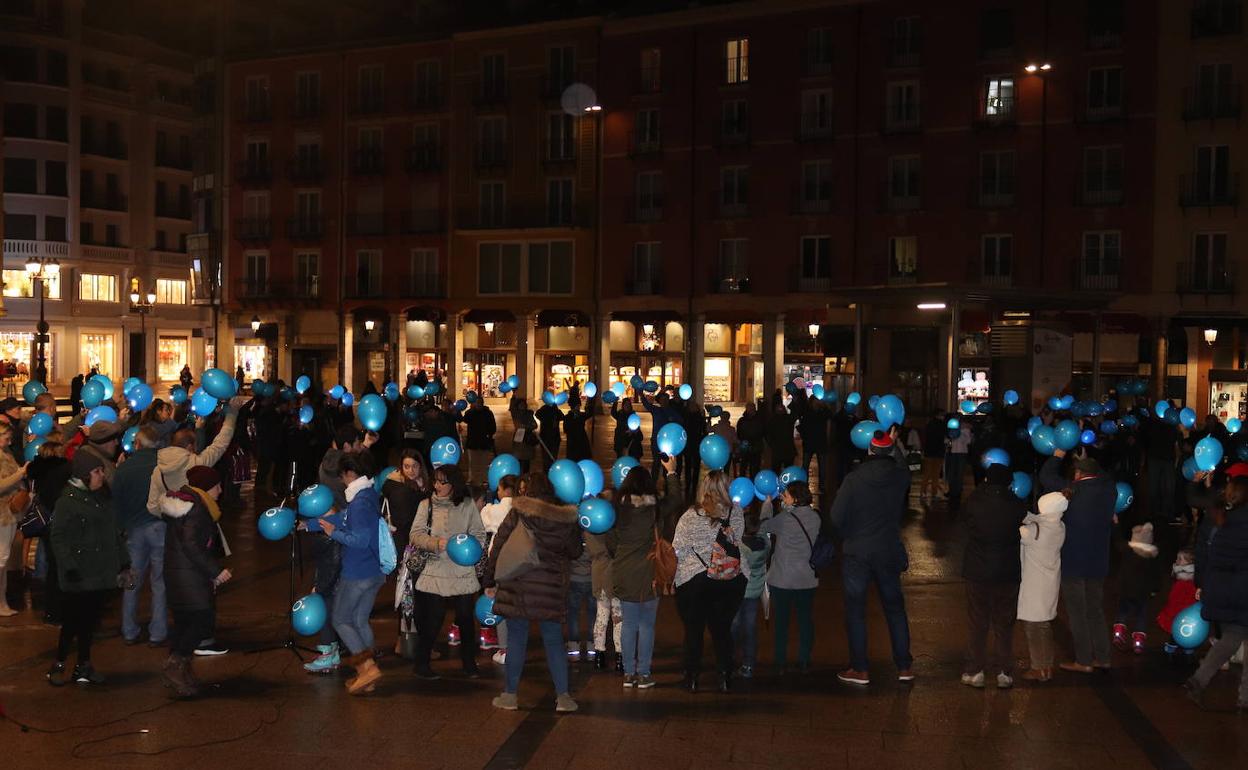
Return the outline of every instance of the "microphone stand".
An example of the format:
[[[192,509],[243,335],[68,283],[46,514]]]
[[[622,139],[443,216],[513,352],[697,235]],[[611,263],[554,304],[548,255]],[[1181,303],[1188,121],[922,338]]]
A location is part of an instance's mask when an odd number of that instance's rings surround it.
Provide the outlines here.
[[[296,526],[288,536],[290,542],[289,565],[288,600],[287,607],[292,607],[298,598],[296,594],[296,562],[298,562],[300,576],[303,572],[302,559],[302,551],[299,547],[297,537],[298,530]],[[301,652],[317,654],[318,650],[299,644],[292,624],[288,622],[285,641],[248,651],[248,654],[257,654],[280,649],[288,650],[302,663],[304,658]],[[279,507],[287,507],[295,496],[295,490],[297,483],[297,463],[292,460],[287,494],[283,499]]]

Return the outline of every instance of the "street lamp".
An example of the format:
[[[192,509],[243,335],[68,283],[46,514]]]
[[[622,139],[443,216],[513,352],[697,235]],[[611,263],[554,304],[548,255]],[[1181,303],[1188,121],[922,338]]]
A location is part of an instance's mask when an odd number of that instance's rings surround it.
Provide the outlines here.
[[[31,256],[24,265],[32,281],[32,291],[38,294],[39,302],[39,320],[37,324],[37,333],[35,337],[37,350],[36,356],[35,379],[46,387],[47,383],[46,352],[46,344],[49,340],[49,327],[45,317],[45,289],[44,280],[59,275],[59,261],[54,258]]]
[[[250,325],[253,332],[253,335],[257,335],[259,331],[261,325],[261,321],[258,317],[253,315],[253,317],[250,322]]]
[[[156,302],[156,294],[152,291],[142,292],[139,278],[134,278],[129,296],[131,312],[139,314],[141,321],[141,337],[142,353],[140,359],[140,370],[136,375],[142,380],[146,380],[146,317],[153,309]]]
[[[1208,328],[1203,331],[1204,341],[1211,346],[1215,344],[1218,336],[1218,330],[1215,328]]]
[[[813,338],[817,338],[819,334],[820,329],[820,325],[817,323],[810,323],[807,328],[809,335]]]
[[[375,320],[370,318],[364,321],[364,327],[367,335],[371,335],[375,327]]]

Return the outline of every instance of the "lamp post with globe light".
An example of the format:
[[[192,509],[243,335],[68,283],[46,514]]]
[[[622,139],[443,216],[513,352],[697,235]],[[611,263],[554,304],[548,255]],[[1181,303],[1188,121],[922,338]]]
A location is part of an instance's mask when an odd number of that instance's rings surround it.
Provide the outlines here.
[[[139,279],[135,278],[132,284],[129,296],[131,312],[139,314],[141,321],[141,337],[143,349],[141,354],[139,371],[133,374],[141,380],[146,380],[147,343],[146,330],[146,317],[154,308],[156,301],[156,294],[152,291],[143,292]]]
[[[47,387],[46,344],[49,340],[49,326],[45,317],[45,298],[46,294],[45,281],[59,275],[59,261],[54,258],[31,256],[24,265],[32,280],[32,291],[39,297],[39,320],[37,324],[36,345],[36,364],[33,378]]]

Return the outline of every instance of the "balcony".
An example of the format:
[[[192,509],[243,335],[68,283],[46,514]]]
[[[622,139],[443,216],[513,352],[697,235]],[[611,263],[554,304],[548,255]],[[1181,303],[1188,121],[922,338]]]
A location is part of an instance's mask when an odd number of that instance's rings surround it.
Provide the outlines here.
[[[904,103],[893,105],[886,108],[882,117],[882,130],[884,134],[893,135],[921,132],[921,122],[918,101]]]
[[[353,115],[372,115],[384,113],[387,107],[385,95],[381,93],[369,93],[365,94],[359,94],[351,104],[350,113]]]
[[[443,298],[445,294],[441,277],[438,273],[417,273],[409,277],[406,296],[417,298]]]
[[[278,281],[263,277],[243,277],[234,283],[234,295],[243,302],[254,303],[260,300],[268,300],[273,302],[306,301],[315,300],[320,297],[319,286],[319,275],[307,275],[288,281]]]
[[[318,183],[323,180],[325,173],[325,162],[320,156],[314,157],[305,156],[292,158],[288,163],[288,178],[294,183]]]
[[[749,216],[749,205],[748,200],[743,191],[731,189],[725,190],[721,189],[713,191],[711,198],[711,206],[717,217],[723,219],[741,218]]]
[[[833,114],[829,111],[815,112],[803,113],[799,119],[798,134],[798,140],[806,142],[831,139],[834,135]]]
[[[419,143],[409,147],[406,162],[406,168],[409,173],[425,173],[439,171],[442,167],[442,160],[440,148],[437,143],[427,142],[429,143]]]
[[[505,143],[490,143],[488,144],[479,144],[474,155],[475,165],[478,171],[496,171],[505,169],[508,165],[509,155],[509,146]]]
[[[967,265],[967,279],[970,284],[995,288],[1010,288],[1013,284],[1012,270],[1009,265],[985,265],[982,258],[972,258]]]
[[[315,119],[320,117],[322,112],[322,101],[318,98],[300,98],[296,97],[292,110],[292,115],[293,119],[303,121]]]
[[[117,192],[111,192],[92,190],[86,190],[81,192],[80,203],[82,208],[119,212],[124,212],[128,210],[127,197]]]
[[[795,278],[795,283],[794,287],[797,292],[806,293],[825,293],[831,290],[832,280],[830,276],[816,276],[802,275],[799,271]]]
[[[401,221],[401,233],[406,234],[421,234],[442,232],[445,225],[444,219],[441,211],[437,209],[421,209],[402,212]]]
[[[1216,91],[1204,88],[1190,88],[1185,90],[1182,117],[1185,121],[1190,121],[1229,119],[1239,119],[1241,115],[1241,90],[1238,84],[1231,84],[1227,87]]]
[[[1124,191],[1120,184],[1116,186],[1105,185],[1101,180],[1095,180],[1099,183],[1091,186],[1085,180],[1080,180],[1076,187],[1075,204],[1081,206],[1105,207],[1123,205],[1125,197]]]
[[[901,190],[889,190],[887,180],[884,185],[884,191],[882,197],[881,210],[891,212],[897,212],[918,211],[921,206],[921,196],[917,191]]]
[[[833,208],[832,198],[833,192],[831,184],[827,183],[809,189],[801,185],[795,187],[793,194],[793,213],[807,215],[829,214]]]
[[[660,155],[662,151],[661,135],[647,134],[640,135],[636,132],[630,132],[629,137],[629,153],[630,157],[635,158]]]
[[[271,238],[272,222],[269,217],[250,217],[237,219],[234,226],[234,236],[241,241],[263,241]]]
[[[1095,105],[1087,103],[1086,99],[1080,104],[1077,118],[1078,122],[1087,124],[1092,123],[1104,123],[1124,120],[1126,116],[1124,108],[1124,95],[1119,93],[1114,100]]]
[[[157,152],[155,155],[155,165],[159,167],[173,169],[183,171],[190,171],[192,167],[191,157],[180,153],[168,152]]]
[[[663,199],[657,197],[645,202],[637,202],[634,206],[631,212],[631,221],[635,223],[649,223],[662,221],[664,217]]]
[[[591,222],[590,212],[577,209],[566,211],[549,209],[543,205],[513,205],[500,210],[484,210],[476,208],[465,208],[458,211],[456,217],[456,227],[460,229],[536,229],[559,228],[582,228],[590,226]]]
[[[91,155],[120,160],[126,160],[128,156],[126,144],[118,139],[95,139],[88,137],[83,137],[81,152],[86,155]]]
[[[155,217],[190,221],[191,217],[191,209],[188,201],[184,206],[177,201],[165,200],[157,200],[155,204]]]
[[[32,257],[65,259],[69,252],[68,243],[60,241],[47,241],[16,239],[3,239],[3,256],[23,262]]]
[[[744,147],[750,144],[750,128],[748,119],[740,119],[738,120],[726,121],[719,123],[716,141],[718,147]]]
[[[1015,205],[1016,197],[1014,190],[1014,181],[1012,176],[995,178],[991,177],[984,180],[977,179],[972,182],[971,196],[972,206],[983,209],[991,209],[1008,208]]]
[[[240,114],[242,121],[250,123],[257,123],[268,122],[272,120],[272,105],[270,100],[266,98],[264,99],[256,99],[244,100],[240,106]]]
[[[237,281],[235,285],[236,294],[241,298],[248,299],[253,299],[268,298],[272,297],[271,289],[276,287],[265,277],[247,277]]]
[[[1238,173],[1230,174],[1222,173],[1211,176],[1206,175],[1184,176],[1180,179],[1179,205],[1184,208],[1238,207],[1238,187],[1239,177]]]
[[[267,158],[246,160],[238,164],[237,179],[243,185],[267,185],[272,179],[271,165]]]
[[[921,39],[918,35],[908,37],[890,37],[886,42],[887,60],[889,68],[913,68],[921,65]]]
[[[1193,39],[1238,34],[1242,29],[1242,8],[1239,2],[1231,0],[1198,0],[1190,13],[1190,34]]]
[[[409,98],[410,110],[418,112],[427,112],[439,110],[444,106],[444,97],[440,85],[431,85],[414,89]]]
[[[986,128],[1012,126],[1017,122],[1017,100],[1013,97],[997,97],[987,98],[981,95],[975,106],[974,122],[977,127]]]
[[[660,295],[663,293],[661,280],[657,277],[653,276],[648,278],[636,278],[628,280],[625,285],[625,293],[630,296],[645,296]]]
[[[1121,263],[1120,259],[1113,259],[1081,257],[1075,260],[1073,282],[1076,288],[1086,291],[1118,291],[1121,283]]]
[[[352,156],[351,173],[355,176],[371,176],[384,174],[384,155],[381,149],[357,150]]]
[[[831,75],[833,68],[833,53],[830,48],[808,47],[802,51],[802,71],[804,77],[817,77]]]
[[[81,254],[84,260],[108,261],[133,264],[135,257],[135,250],[131,248],[122,246],[93,244],[81,244]]]
[[[748,293],[750,290],[750,278],[738,276],[733,277],[711,276],[709,291],[712,294],[735,294]]]
[[[381,236],[386,234],[386,219],[384,214],[379,213],[357,214],[348,215],[347,222],[347,235],[352,236]]]
[[[287,237],[291,240],[319,240],[323,238],[325,230],[325,217],[320,215],[299,215],[288,218],[287,223]]]
[[[1196,294],[1235,294],[1237,270],[1237,264],[1232,258],[1210,260],[1206,259],[1188,260],[1177,265],[1176,291],[1181,294],[1187,293]]]
[[[1097,29],[1088,29],[1087,48],[1090,50],[1113,50],[1121,48],[1122,42],[1122,33],[1120,28],[1104,27]]]

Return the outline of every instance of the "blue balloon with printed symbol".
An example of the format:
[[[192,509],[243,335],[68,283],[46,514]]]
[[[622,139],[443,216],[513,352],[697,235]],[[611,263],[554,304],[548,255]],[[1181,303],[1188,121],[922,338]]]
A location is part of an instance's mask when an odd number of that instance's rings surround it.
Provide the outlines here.
[[[134,452],[135,446],[135,440],[139,430],[139,426],[132,426],[123,433],[121,441],[121,446],[124,452],[129,453]]]
[[[111,407],[104,405],[95,407],[88,412],[83,424],[89,427],[100,421],[116,422],[118,418],[117,412]]]
[[[1019,395],[1014,389],[1004,391],[1003,398],[1004,403],[1011,406],[1017,404],[1019,400]]]
[[[1104,411],[1104,407],[1098,402],[1088,402],[1084,405],[1087,416],[1096,417],[1102,415]]]
[[[1220,442],[1212,436],[1207,436],[1199,441],[1195,446],[1194,455],[1197,467],[1202,471],[1213,471],[1222,459],[1224,450]]]
[[[218,400],[226,400],[232,398],[237,392],[238,382],[223,370],[216,368],[212,368],[205,371],[201,378],[201,388]]]
[[[189,396],[185,388],[181,386],[175,386],[170,389],[170,400],[176,405],[180,405],[186,402]]]
[[[984,452],[981,458],[981,464],[983,468],[987,468],[994,464],[1009,467],[1010,463],[1010,458],[1008,452],[1001,448],[990,448]]]
[[[103,385],[99,380],[91,379],[86,382],[83,386],[80,394],[80,398],[84,407],[90,409],[99,405],[104,399],[105,390]]]
[[[1171,425],[1179,425],[1181,420],[1181,411],[1176,408],[1172,407],[1167,410],[1164,416],[1164,421]]]
[[[133,412],[141,412],[149,407],[155,398],[151,386],[141,382],[134,385],[125,395],[126,401]]]
[[[459,566],[467,567],[477,564],[480,560],[484,550],[476,537],[465,533],[459,533],[449,538],[446,545],[446,552],[452,562]]]
[[[1069,451],[1073,449],[1078,445],[1081,431],[1078,424],[1071,420],[1063,420],[1057,424],[1054,430],[1054,441],[1057,447],[1065,451]]]
[[[44,437],[35,437],[24,446],[23,453],[23,458],[25,462],[30,462],[36,459],[39,448],[48,440]]]
[[[1134,498],[1134,491],[1130,484],[1126,482],[1117,482],[1115,486],[1116,494],[1114,509],[1115,513],[1121,513],[1132,505]]]
[[[593,382],[586,382],[582,389],[582,395],[586,398],[593,398],[598,395],[598,386]]]
[[[50,414],[40,412],[33,415],[27,425],[27,431],[34,436],[45,436],[53,429],[55,421]]]
[[[1189,429],[1193,428],[1196,422],[1197,418],[1196,412],[1191,407],[1185,407],[1179,411],[1179,420],[1183,427]]]
[[[1184,479],[1189,482],[1194,481],[1196,475],[1199,471],[1196,465],[1194,457],[1187,457],[1181,465],[1181,473]]]
[[[566,504],[577,504],[584,496],[584,477],[579,466],[570,459],[561,459],[553,463],[548,471],[547,475],[558,498]]]
[[[305,374],[298,377],[295,384],[295,389],[298,394],[303,394],[311,387],[311,381],[309,376]]]
[[[631,413],[625,422],[629,430],[636,431],[640,429],[641,425],[641,419],[639,415],[635,413]]]
[[[739,506],[744,506],[752,499],[755,493],[755,485],[748,477],[738,477],[732,481],[729,487],[729,491],[730,497],[735,504]]]
[[[1226,421],[1226,428],[1228,432],[1233,435],[1238,433],[1242,427],[1242,423],[1240,419],[1235,417],[1233,417]]]
[[[1015,471],[1009,488],[1012,493],[1020,499],[1027,499],[1031,493],[1033,486],[1033,481],[1031,476],[1021,471]]]
[[[495,627],[501,619],[494,611],[495,598],[483,594],[477,598],[474,607],[474,614],[479,624],[484,627]]]
[[[717,434],[711,433],[703,438],[699,446],[699,454],[704,464],[711,470],[720,470],[727,464],[731,453],[728,443],[723,437]]]
[[[608,500],[596,497],[587,497],[578,504],[578,523],[582,529],[592,534],[600,535],[610,530],[615,524],[616,516],[614,508]]]
[[[864,420],[855,424],[851,430],[851,441],[855,447],[863,451],[867,451],[875,432],[881,430],[881,426],[876,421]]]
[[[604,476],[601,468],[595,461],[588,459],[577,461],[577,464],[581,471],[584,481],[584,496],[594,496],[600,494],[604,487]]]
[[[465,394],[465,400],[470,404],[475,404],[478,398],[478,394],[472,390],[468,390]]]
[[[394,402],[398,400],[400,395],[400,390],[397,382],[388,382],[383,389],[383,394],[386,400],[390,402]]]
[[[692,399],[693,395],[693,390],[691,384],[685,383],[678,388],[678,394],[681,399],[687,401]]]
[[[1031,434],[1031,442],[1034,449],[1039,453],[1046,456],[1052,455],[1057,447],[1054,429],[1050,426],[1044,425],[1039,425]]]
[[[687,439],[687,433],[682,425],[675,423],[668,423],[659,430],[655,441],[660,451],[670,456],[678,455],[685,450]]]
[[[519,476],[521,469],[520,461],[512,454],[500,454],[493,459],[489,466],[487,473],[488,488],[492,490],[496,490],[501,479],[506,476],[511,475]]]
[[[297,600],[292,607],[291,614],[292,629],[301,636],[311,636],[319,633],[326,621],[327,615],[327,609],[323,597],[317,593],[312,593]]]
[[[308,404],[304,404],[300,408],[298,415],[300,423],[304,425],[310,424],[314,418],[315,414],[312,406]]]
[[[808,476],[806,471],[799,466],[794,465],[784,468],[778,476],[779,491],[783,491],[790,483],[797,482],[804,482],[808,481]]]
[[[1089,445],[1093,445],[1096,441],[1096,433],[1090,429],[1085,429],[1080,434],[1080,443],[1086,446]]]
[[[297,499],[297,508],[299,516],[306,518],[316,518],[325,515],[332,507],[334,501],[332,491],[323,484],[314,484],[302,490]]]
[[[271,541],[278,541],[284,538],[292,532],[295,526],[296,516],[294,511],[285,507],[275,507],[265,511],[257,518],[257,526],[259,534],[265,539]]]
[[[377,431],[381,429],[387,416],[388,408],[383,398],[376,394],[367,394],[361,401],[356,413],[362,426],[369,431]]]
[[[1123,417],[1122,420],[1123,427],[1130,429],[1136,428],[1139,424],[1139,420],[1137,416],[1132,414],[1128,414]]]
[[[640,465],[640,461],[636,458],[628,455],[624,455],[616,459],[611,468],[611,475],[613,487],[619,489],[628,473],[631,469]]]
[[[218,406],[218,399],[201,388],[197,388],[191,395],[191,410],[196,416],[205,417],[212,413]]]
[[[568,391],[561,391],[554,395],[554,405],[559,406],[567,404],[569,397]]]
[[[779,480],[777,474],[770,470],[763,470],[756,474],[753,481],[756,496],[761,500],[768,497],[776,497],[779,487]]]
[[[443,436],[434,442],[430,450],[431,465],[435,468],[445,465],[457,465],[462,455],[461,448],[455,437]]]
[[[874,407],[878,421],[885,430],[895,424],[903,424],[905,417],[905,408],[901,399],[894,394],[887,394],[879,398]]]
[[[1110,399],[1103,403],[1103,411],[1106,415],[1118,412],[1118,401]]]
[[[1197,602],[1180,611],[1173,620],[1171,630],[1175,642],[1181,647],[1188,650],[1192,650],[1201,646],[1207,640],[1210,630],[1210,623],[1203,618],[1203,606],[1202,602]]]
[[[22,390],[23,397],[27,404],[33,405],[37,397],[47,390],[45,386],[37,380],[32,379],[25,383]]]

